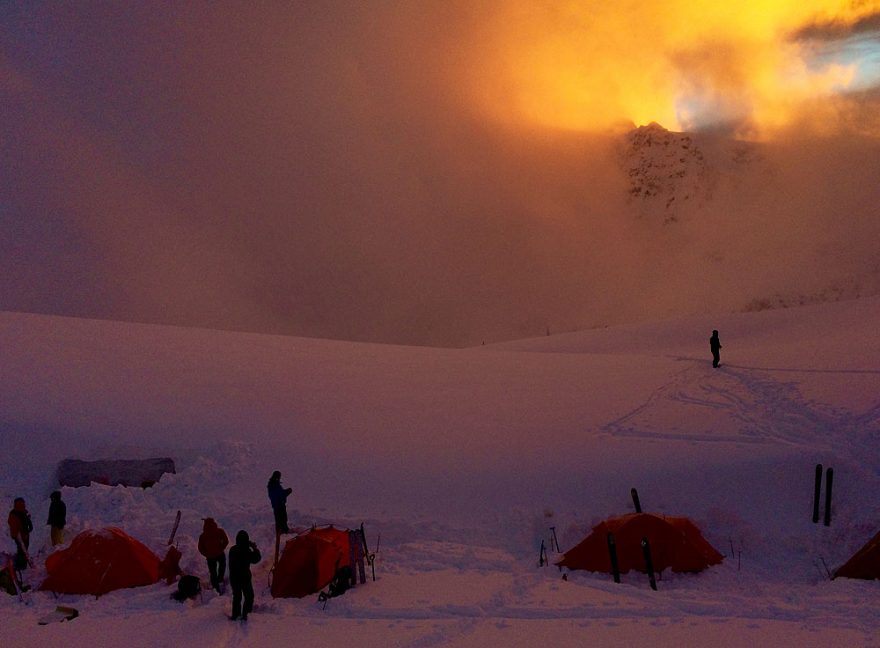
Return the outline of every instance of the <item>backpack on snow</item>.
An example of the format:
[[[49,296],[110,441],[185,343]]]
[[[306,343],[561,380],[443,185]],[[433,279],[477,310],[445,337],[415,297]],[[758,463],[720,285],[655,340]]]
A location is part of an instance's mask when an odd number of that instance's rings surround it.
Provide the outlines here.
[[[318,597],[319,602],[324,602],[325,608],[327,599],[343,595],[351,586],[351,581],[353,572],[350,566],[343,566],[337,570],[332,580],[329,585],[327,592],[321,592]]]
[[[350,588],[353,572],[350,566],[343,566],[337,570],[335,575],[328,588],[328,594],[330,598],[342,595]]]
[[[197,576],[190,575],[184,575],[179,579],[177,592],[172,594],[172,598],[180,602],[197,597],[201,592],[201,583]]]

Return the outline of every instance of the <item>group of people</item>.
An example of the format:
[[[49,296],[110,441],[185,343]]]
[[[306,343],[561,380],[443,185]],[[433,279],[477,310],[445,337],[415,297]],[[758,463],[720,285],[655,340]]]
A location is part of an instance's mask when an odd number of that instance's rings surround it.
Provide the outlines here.
[[[244,529],[236,533],[235,543],[228,551],[228,575],[233,594],[231,619],[245,621],[253,608],[254,600],[251,566],[260,562],[262,556],[256,544]],[[33,564],[29,553],[30,539],[34,526],[24,498],[19,497],[14,500],[8,519],[9,535],[15,545],[9,553],[0,553],[0,574],[7,572],[20,592],[25,589],[21,575],[22,571]],[[211,585],[216,592],[222,595],[227,568],[226,550],[229,544],[228,536],[212,517],[203,519],[203,529],[198,540],[198,550],[206,559]],[[267,491],[273,511],[277,535],[289,533],[286,503],[293,490],[282,486],[280,471],[274,471],[267,484]],[[47,523],[50,527],[50,539],[53,547],[63,544],[67,510],[60,491],[55,491],[51,494]]]
[[[246,621],[249,613],[253,610],[254,594],[252,582],[251,565],[259,563],[261,559],[261,554],[255,542],[251,541],[247,532],[241,529],[236,535],[235,543],[229,550],[229,582],[233,592],[232,614],[230,619]],[[198,541],[199,552],[206,558],[212,588],[219,594],[223,594],[223,584],[227,563],[225,550],[228,545],[228,537],[225,531],[219,527],[214,519],[209,517],[204,519],[203,530]]]
[[[233,592],[232,614],[230,619],[246,621],[253,608],[254,596],[252,581],[251,566],[260,562],[261,554],[255,542],[251,541],[247,532],[241,529],[236,535],[235,543],[229,550],[228,564],[229,572],[229,583]],[[227,564],[225,549],[229,543],[227,534],[217,523],[213,517],[204,518],[203,529],[198,541],[199,552],[206,558],[211,585],[218,594],[223,594],[223,585]],[[277,535],[290,533],[286,504],[288,498],[292,493],[292,489],[283,487],[281,483],[281,472],[276,470],[272,474],[267,484],[267,492],[273,511]]]
[[[27,508],[25,498],[18,497],[13,500],[13,507],[10,511],[7,520],[10,537],[12,541],[11,551],[0,553],[0,572],[5,572],[11,582],[19,590],[26,589],[21,575],[22,571],[28,567],[33,567],[33,563],[29,553],[30,543],[30,537],[34,527],[31,515]],[[64,544],[64,529],[66,525],[66,505],[61,498],[61,492],[57,490],[51,493],[47,523],[50,527],[50,540],[53,547]]]

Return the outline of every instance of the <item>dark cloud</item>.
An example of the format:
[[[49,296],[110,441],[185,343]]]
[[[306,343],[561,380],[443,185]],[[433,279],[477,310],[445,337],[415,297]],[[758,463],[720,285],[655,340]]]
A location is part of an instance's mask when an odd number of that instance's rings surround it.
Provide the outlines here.
[[[880,41],[880,12],[869,15],[863,16],[851,22],[843,21],[819,21],[808,24],[799,28],[792,36],[796,40],[841,40],[857,36],[866,36]]]

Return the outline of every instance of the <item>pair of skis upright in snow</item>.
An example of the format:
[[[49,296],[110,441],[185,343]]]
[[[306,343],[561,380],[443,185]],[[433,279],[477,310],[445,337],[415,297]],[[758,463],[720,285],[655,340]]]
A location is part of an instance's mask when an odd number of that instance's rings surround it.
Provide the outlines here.
[[[376,551],[370,553],[367,543],[363,521],[359,528],[350,532],[350,563],[357,566],[357,574],[361,584],[366,583],[365,561],[371,568],[372,581],[376,581],[375,570],[375,559],[381,539],[381,533],[378,537]],[[352,580],[351,584],[355,586],[355,573],[352,569]]]

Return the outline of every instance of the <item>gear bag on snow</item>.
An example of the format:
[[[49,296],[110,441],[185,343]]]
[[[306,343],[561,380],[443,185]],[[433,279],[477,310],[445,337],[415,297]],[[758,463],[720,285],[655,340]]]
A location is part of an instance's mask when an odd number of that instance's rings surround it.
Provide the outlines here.
[[[178,590],[171,596],[176,600],[182,602],[187,599],[191,599],[197,596],[201,593],[201,585],[200,581],[196,576],[190,575],[183,575],[178,582]]]

